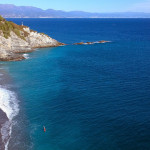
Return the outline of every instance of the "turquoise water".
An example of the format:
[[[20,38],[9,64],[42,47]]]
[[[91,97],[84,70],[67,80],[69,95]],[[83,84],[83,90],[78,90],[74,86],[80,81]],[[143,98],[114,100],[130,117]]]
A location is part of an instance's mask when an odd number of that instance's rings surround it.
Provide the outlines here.
[[[24,24],[29,26],[37,31],[46,33],[57,39],[61,42],[68,43],[93,41],[102,40],[107,40],[112,41],[111,43],[88,45],[71,45],[54,48],[48,48],[38,49],[34,52],[29,54],[29,59],[18,62],[8,62],[4,64],[13,81],[13,85],[19,98],[20,112],[16,120],[18,120],[17,127],[14,127],[12,137],[17,137],[10,139],[9,150],[15,149],[50,150],[140,150],[146,150],[150,149],[150,95],[150,58],[150,19],[10,19],[18,24],[23,20]],[[47,131],[43,133],[43,124]]]

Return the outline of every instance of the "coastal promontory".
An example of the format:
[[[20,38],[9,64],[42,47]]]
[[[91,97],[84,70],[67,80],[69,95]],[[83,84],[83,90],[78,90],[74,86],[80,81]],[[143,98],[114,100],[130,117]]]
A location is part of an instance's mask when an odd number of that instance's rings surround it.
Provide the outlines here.
[[[31,52],[32,51],[36,48],[51,47],[55,47],[60,46],[65,44],[59,42],[54,39],[43,33],[39,33],[30,29],[29,27],[22,25],[18,25],[10,21],[5,20],[4,18],[0,16],[0,61],[16,61],[20,60],[25,59],[23,53]]]

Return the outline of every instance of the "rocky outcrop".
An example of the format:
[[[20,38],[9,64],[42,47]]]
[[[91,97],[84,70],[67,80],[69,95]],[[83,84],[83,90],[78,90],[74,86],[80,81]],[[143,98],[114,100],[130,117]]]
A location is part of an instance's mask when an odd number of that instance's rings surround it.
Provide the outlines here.
[[[30,29],[29,27],[21,25],[18,25],[12,22],[6,20],[0,16],[0,61],[18,61],[24,59],[25,59],[23,53],[31,52],[36,48],[51,47],[55,47],[65,45],[65,44],[59,42],[54,39],[43,33],[39,33]],[[76,43],[73,45],[87,45],[99,43],[106,43],[110,41],[106,41],[102,40],[104,41],[88,42],[84,43],[84,42]]]
[[[24,54],[16,54],[19,53],[24,53],[33,51],[36,48],[50,47],[54,47],[64,45],[64,44],[59,42],[54,39],[43,33],[39,33],[30,29],[29,27],[24,26],[20,26],[15,24],[11,22],[6,21],[4,18],[0,17],[0,60],[3,61],[16,61],[21,60],[26,58],[22,55]]]
[[[25,57],[21,54],[16,54],[12,52],[8,52],[7,50],[1,49],[0,50],[0,60],[3,61],[19,61],[25,59]]]
[[[74,43],[74,45],[89,45],[93,44],[106,43],[110,42],[111,41],[107,41],[101,40],[103,41],[90,42],[84,42],[86,43],[82,42],[78,43]]]

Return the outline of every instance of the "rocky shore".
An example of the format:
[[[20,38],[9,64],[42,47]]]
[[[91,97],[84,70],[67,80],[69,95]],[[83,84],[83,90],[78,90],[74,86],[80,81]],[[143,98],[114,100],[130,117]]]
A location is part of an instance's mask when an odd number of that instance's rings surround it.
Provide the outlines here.
[[[34,51],[35,48],[51,47],[55,47],[60,46],[65,44],[59,42],[54,39],[43,33],[39,33],[30,29],[29,27],[21,25],[18,25],[12,22],[6,20],[0,16],[0,61],[18,61],[24,59],[23,53]],[[18,54],[19,53],[21,54]]]
[[[31,52],[35,50],[35,48],[54,47],[65,45],[67,44],[61,43],[59,42],[54,39],[43,33],[39,33],[30,29],[29,27],[22,25],[18,25],[10,21],[6,21],[3,17],[0,16],[0,61],[19,61],[25,59],[23,53],[26,53]],[[89,42],[85,42],[87,43],[82,42],[78,43],[74,43],[73,45],[89,45],[99,43],[106,43],[111,41],[107,41],[101,40],[103,41]]]

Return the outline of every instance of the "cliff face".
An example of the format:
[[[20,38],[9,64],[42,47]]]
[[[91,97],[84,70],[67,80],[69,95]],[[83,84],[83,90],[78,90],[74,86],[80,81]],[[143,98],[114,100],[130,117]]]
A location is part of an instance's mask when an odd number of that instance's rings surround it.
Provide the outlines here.
[[[29,29],[29,27],[23,26],[18,25],[11,22],[6,21],[5,19],[0,16],[0,60],[3,61],[12,61],[25,59],[23,56],[23,54],[18,54],[16,53],[21,53],[30,52],[34,50],[34,48],[50,47],[54,47],[58,46],[63,45],[63,44],[42,33],[39,33],[35,31]]]

